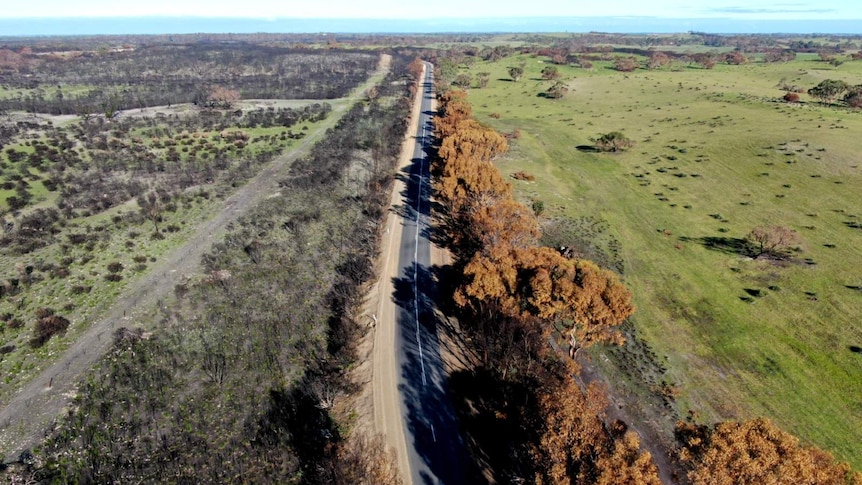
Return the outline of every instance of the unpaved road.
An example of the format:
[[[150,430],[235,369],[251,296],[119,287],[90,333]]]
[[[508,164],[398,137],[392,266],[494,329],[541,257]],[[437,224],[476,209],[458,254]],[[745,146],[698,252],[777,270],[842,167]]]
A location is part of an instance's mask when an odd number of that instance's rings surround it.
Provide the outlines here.
[[[304,138],[298,146],[277,158],[224,202],[222,210],[211,219],[201,224],[187,242],[168,255],[146,275],[130,285],[102,319],[93,323],[55,362],[20,390],[0,412],[0,457],[7,462],[16,460],[20,452],[37,444],[50,424],[71,401],[78,377],[92,366],[111,346],[113,331],[119,327],[133,325],[164,299],[185,276],[192,274],[199,268],[201,258],[221,236],[228,225],[261,200],[278,191],[277,184],[280,175],[298,158],[308,153],[310,149],[370,87],[379,82],[388,71],[391,57],[383,54],[377,72],[347,98],[333,102],[333,111],[315,132]]]
[[[430,63],[425,65],[425,81],[413,115],[410,132],[417,135],[406,141],[398,180],[394,188],[382,251],[383,265],[376,309],[372,377],[375,429],[384,435],[389,445],[395,448],[399,466],[406,483],[419,484],[452,484],[465,483],[463,465],[466,454],[460,437],[455,414],[446,386],[447,377],[433,309],[434,291],[429,234],[430,207],[429,162],[426,152],[430,145],[433,102],[433,82]]]

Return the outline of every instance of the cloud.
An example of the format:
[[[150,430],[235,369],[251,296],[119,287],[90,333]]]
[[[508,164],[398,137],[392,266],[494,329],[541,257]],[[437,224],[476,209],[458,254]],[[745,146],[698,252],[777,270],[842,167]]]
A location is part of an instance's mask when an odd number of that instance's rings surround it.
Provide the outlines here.
[[[728,7],[724,7],[709,9],[708,12],[723,14],[768,14],[772,15],[777,14],[820,14],[837,13],[837,9],[823,8],[794,8],[803,6],[798,4],[787,3],[789,4],[781,4],[771,8]]]

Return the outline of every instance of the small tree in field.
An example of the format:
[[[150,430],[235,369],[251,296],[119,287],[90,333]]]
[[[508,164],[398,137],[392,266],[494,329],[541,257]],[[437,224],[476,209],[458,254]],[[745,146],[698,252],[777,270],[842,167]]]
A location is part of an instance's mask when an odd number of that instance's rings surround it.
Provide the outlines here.
[[[559,78],[560,74],[558,68],[555,66],[546,66],[541,72],[542,78],[545,80],[555,80]]]
[[[795,231],[785,226],[773,225],[768,226],[758,226],[752,229],[746,237],[746,240],[752,248],[755,257],[767,256],[782,259],[788,257],[792,251],[798,248],[802,242],[800,235]]]
[[[862,108],[862,85],[859,85],[852,88],[850,88],[848,93],[844,96],[843,100],[849,107],[854,108]]]
[[[511,78],[516,82],[520,80],[524,73],[524,69],[520,67],[514,66],[516,67],[511,67],[507,70]]]
[[[598,139],[594,140],[595,146],[602,151],[611,152],[616,152],[623,151],[635,145],[633,140],[627,138],[622,132],[616,131],[601,135]]]
[[[664,52],[656,51],[651,54],[648,63],[648,69],[658,69],[670,63],[670,59]]]
[[[458,74],[453,82],[453,84],[461,88],[466,89],[470,87],[472,83],[473,79],[471,75],[466,73]]]
[[[214,86],[211,90],[207,98],[207,106],[213,108],[229,109],[240,99],[240,95],[239,91],[219,86]]]
[[[637,64],[636,60],[632,57],[617,57],[614,62],[614,67],[617,71],[624,72],[632,72],[637,68]]]
[[[788,92],[783,96],[783,100],[788,103],[795,103],[799,102],[800,97],[797,93],[793,92]]]
[[[486,88],[489,82],[490,78],[490,72],[479,72],[476,77],[477,83],[477,87],[481,89]]]
[[[557,99],[564,97],[569,90],[565,83],[560,81],[558,81],[546,91],[546,95],[548,98]]]
[[[138,204],[142,215],[153,222],[156,234],[159,230],[158,224],[162,219],[162,214],[164,207],[158,194],[154,192],[150,192],[145,194],[140,195],[137,199]]]
[[[832,102],[838,96],[848,89],[848,85],[845,81],[828,79],[821,82],[816,86],[808,90],[808,94],[819,99],[823,102]]]
[[[744,64],[748,62],[748,60],[744,53],[740,51],[733,51],[725,55],[725,63],[732,65],[739,65]]]

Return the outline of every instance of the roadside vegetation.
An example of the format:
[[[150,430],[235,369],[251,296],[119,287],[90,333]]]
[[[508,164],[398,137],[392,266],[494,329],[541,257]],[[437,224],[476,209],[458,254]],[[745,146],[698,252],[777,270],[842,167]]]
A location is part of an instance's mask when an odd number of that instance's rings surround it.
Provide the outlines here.
[[[68,119],[11,112],[3,118],[0,160],[0,293],[0,337],[3,343],[0,359],[0,403],[6,399],[87,327],[87,323],[108,307],[127,284],[158,264],[162,255],[185,240],[198,223],[210,217],[224,199],[282,151],[297,144],[329,114],[332,106],[325,102],[303,102],[292,107],[259,106],[226,108],[224,91],[214,88],[211,94],[222,100],[219,109],[209,107],[155,110],[150,113],[100,114],[90,112]],[[49,313],[69,324],[44,327],[40,313]]]
[[[853,262],[861,259],[858,217],[860,173],[852,132],[862,127],[853,99],[862,65],[858,60],[859,39],[785,39],[697,35],[656,37],[650,49],[622,43],[622,36],[596,34],[545,39],[542,47],[455,48],[439,61],[438,78],[444,86],[457,75],[487,73],[487,85],[470,84],[467,98],[477,119],[507,136],[510,149],[495,162],[502,175],[511,175],[515,199],[540,210],[543,242],[578,257],[587,256],[622,274],[638,311],[621,326],[626,345],[590,349],[591,364],[605,375],[613,394],[639,422],[656,428],[668,447],[674,447],[676,422],[711,425],[728,420],[745,423],[763,415],[801,439],[804,446],[816,446],[860,467],[859,426],[853,425],[860,396],[859,333],[854,320],[862,313],[861,276]],[[569,91],[559,99],[546,99],[547,88],[563,80]],[[558,77],[548,79],[548,65],[555,66]],[[630,140],[615,150],[614,140]]]
[[[8,477],[57,483],[188,480],[203,483],[234,481],[296,483],[356,483],[362,478],[378,483],[400,483],[399,473],[381,439],[355,434],[350,395],[356,390],[347,375],[354,363],[356,342],[365,329],[356,320],[366,281],[370,281],[397,157],[417,79],[408,53],[394,54],[389,75],[343,116],[307,156],[294,162],[279,184],[280,190],[238,220],[204,258],[202,274],[175,286],[172,297],[160,300],[153,321],[132,321],[114,331],[112,350],[82,379],[71,407],[39,447],[23,454],[5,470]],[[59,284],[49,268],[21,264],[14,276],[22,290],[3,295],[10,314],[3,336],[13,339],[2,365],[14,365],[4,376],[23,383],[23,371],[60,352],[84,325],[76,316],[90,297],[107,308],[123,283],[141,273],[169,247],[180,242],[186,227],[206,218],[229,193],[327,116],[329,104],[308,102],[293,108],[230,109],[220,106],[156,117],[84,117],[64,127],[43,126],[38,139],[54,149],[53,137],[69,137],[76,160],[63,170],[60,162],[45,160],[43,176],[58,180],[58,196],[7,213],[8,237],[20,237],[20,219],[41,210],[57,216],[32,246],[6,244],[4,258],[53,262],[63,256],[71,259]],[[57,301],[60,295],[49,292],[69,291],[68,306],[38,306],[43,300]],[[67,289],[69,280],[89,287],[80,292]],[[326,62],[337,62],[340,53],[332,50]],[[88,176],[89,184],[72,178]]]

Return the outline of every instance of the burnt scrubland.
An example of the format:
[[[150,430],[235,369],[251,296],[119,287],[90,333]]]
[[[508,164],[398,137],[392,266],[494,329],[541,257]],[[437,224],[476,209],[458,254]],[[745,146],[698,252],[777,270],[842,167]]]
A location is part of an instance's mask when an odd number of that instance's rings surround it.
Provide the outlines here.
[[[205,42],[152,44],[140,41],[133,44],[105,45],[89,49],[84,45],[30,44],[15,51],[8,49],[0,62],[0,111],[21,111],[37,113],[64,114],[111,113],[116,111],[184,103],[206,104],[214,85],[238,91],[244,99],[332,99],[341,97],[366,78],[376,65],[377,57],[374,52],[341,50],[336,54],[318,49],[261,45],[240,41],[211,43]]]
[[[233,192],[284,151],[297,146],[325,120],[339,100],[283,101],[292,94],[281,90],[280,85],[270,83],[252,94],[274,100],[243,102],[246,77],[242,73],[248,58],[270,59],[304,69],[267,74],[318,98],[345,94],[361,79],[367,78],[378,58],[378,54],[342,52],[308,54],[279,49],[277,58],[266,46],[220,47],[205,44],[167,47],[172,54],[159,57],[132,49],[121,52],[72,50],[40,55],[23,46],[3,57],[5,81],[41,83],[47,76],[62,89],[82,80],[93,84],[93,92],[107,96],[93,106],[70,94],[53,101],[78,106],[78,117],[7,111],[0,122],[0,208],[3,230],[0,236],[0,336],[3,340],[1,402],[6,402],[11,394],[86,328],[87,324],[112,303],[128,284],[159,264],[164,255],[187,239],[201,221],[207,220]],[[124,83],[102,72],[124,62],[128,66],[124,75],[135,79],[140,89],[169,94],[156,80],[146,80],[145,72],[167,72],[159,62],[183,64],[198,58],[185,59],[176,50],[204,51],[200,56],[219,58],[220,68],[236,71],[228,85],[219,85],[209,78],[210,68],[184,72],[182,77],[207,92],[209,103],[151,107],[151,111],[127,109],[134,105],[108,94],[113,89],[98,83]],[[40,326],[46,313],[71,324]],[[11,103],[21,94],[13,89],[0,92],[0,99]],[[320,69],[327,69],[331,76],[311,77]],[[27,88],[30,97],[37,88]]]
[[[371,278],[381,229],[379,223],[388,205],[388,193],[417,78],[407,71],[412,56],[394,55],[390,74],[376,89],[373,98],[355,104],[306,157],[295,161],[279,184],[279,191],[237,221],[221,241],[204,258],[202,275],[174,288],[174,296],[161,308],[159,320],[145,331],[137,325],[116,330],[112,350],[82,383],[73,406],[42,445],[14,467],[14,473],[50,482],[173,481],[205,483],[278,481],[282,483],[356,483],[362,478],[378,483],[399,483],[397,472],[380,441],[351,435],[352,422],[347,397],[355,390],[345,374],[355,361],[355,343],[364,330],[355,319],[364,284]]]

